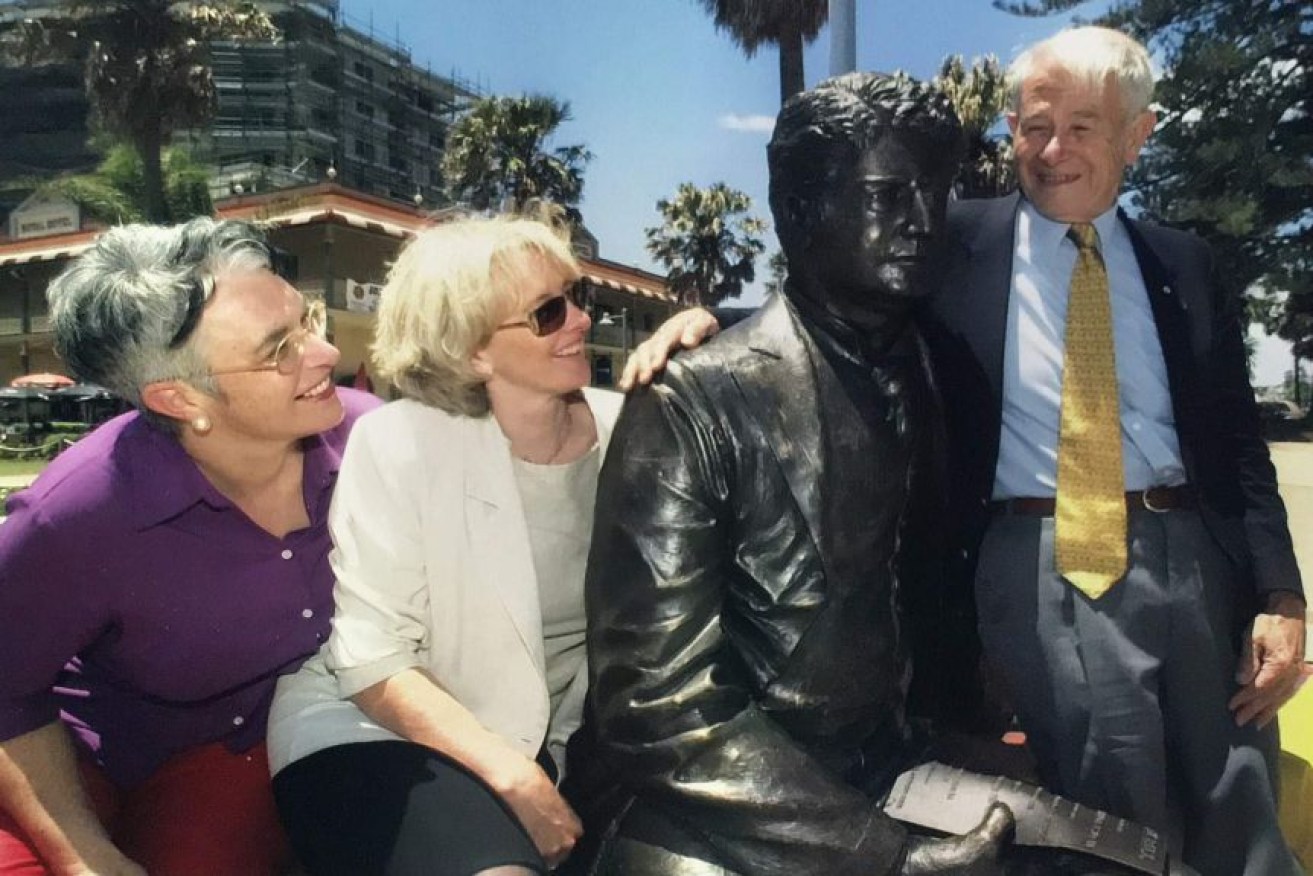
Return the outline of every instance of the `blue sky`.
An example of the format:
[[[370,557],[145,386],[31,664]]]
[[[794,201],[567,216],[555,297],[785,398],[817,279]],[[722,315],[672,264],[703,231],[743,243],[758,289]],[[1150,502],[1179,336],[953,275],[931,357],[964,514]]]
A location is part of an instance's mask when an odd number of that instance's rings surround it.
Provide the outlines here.
[[[378,0],[340,0],[346,23],[408,46],[416,63],[470,80],[487,94],[543,93],[570,102],[573,119],[562,126],[554,145],[584,143],[596,156],[587,168],[582,214],[606,258],[663,273],[644,250],[644,229],[659,222],[655,204],[687,180],[704,187],[720,180],[752,196],[755,214],[767,219],[765,147],[778,102],[778,69],[775,49],[766,47],[750,60],[714,25],[698,0]],[[887,71],[901,69],[921,78],[935,75],[944,57],[957,53],[969,59],[991,53],[1006,63],[1024,46],[1061,28],[1072,16],[1027,19],[999,12],[986,0],[857,0],[857,68]],[[827,29],[808,48],[805,61],[808,85],[829,73],[829,34]],[[1290,359],[1264,346],[1257,382],[1276,382]],[[1088,18],[1106,8],[1107,0],[1091,0],[1077,10]],[[758,302],[760,283],[742,301]],[[765,258],[758,265],[759,280],[765,273]],[[773,234],[768,234],[768,251],[775,248]]]

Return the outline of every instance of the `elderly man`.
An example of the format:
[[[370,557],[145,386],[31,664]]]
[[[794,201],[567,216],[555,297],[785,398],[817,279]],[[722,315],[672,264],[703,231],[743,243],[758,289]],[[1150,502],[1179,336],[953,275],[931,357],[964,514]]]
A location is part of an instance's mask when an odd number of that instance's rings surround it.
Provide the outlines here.
[[[961,204],[952,212],[950,269],[924,323],[947,410],[957,560],[964,579],[973,578],[985,651],[1005,676],[1047,784],[1082,801],[1169,831],[1184,844],[1184,860],[1205,873],[1298,873],[1279,834],[1274,803],[1276,733],[1268,721],[1297,687],[1304,643],[1304,600],[1287,525],[1248,383],[1238,303],[1223,295],[1208,246],[1191,235],[1128,219],[1116,206],[1124,168],[1134,162],[1153,127],[1151,69],[1144,47],[1116,31],[1089,26],[1065,31],[1022,54],[1012,66],[1012,130],[1022,195]],[[1235,648],[1247,625],[1253,628],[1242,655]]]
[[[769,149],[771,205],[790,271],[785,291],[745,325],[674,361],[662,382],[628,400],[600,479],[595,528],[586,585],[593,706],[569,754],[574,795],[587,825],[579,862],[615,874],[743,874],[992,873],[1010,818],[997,806],[973,833],[951,840],[912,839],[877,803],[899,771],[918,755],[903,712],[909,666],[895,553],[920,455],[930,440],[932,402],[921,345],[911,320],[913,304],[931,282],[950,184],[960,157],[961,129],[943,97],[905,78],[849,74],[792,99],[781,112]]]
[[[1222,293],[1208,246],[1191,235],[1132,220],[1116,207],[1124,169],[1135,161],[1153,128],[1151,67],[1143,46],[1113,30],[1084,26],[1063,32],[1021,54],[1009,72],[1020,195],[952,205],[946,277],[921,320],[944,399],[949,439],[951,576],[963,588],[974,585],[984,651],[1004,676],[1047,785],[1076,799],[1163,830],[1203,874],[1300,873],[1278,831],[1275,805],[1276,711],[1298,689],[1304,646],[1304,598],[1286,521],[1248,382],[1239,304]],[[693,341],[706,327],[693,318],[672,326],[637,360],[649,368],[677,340]]]

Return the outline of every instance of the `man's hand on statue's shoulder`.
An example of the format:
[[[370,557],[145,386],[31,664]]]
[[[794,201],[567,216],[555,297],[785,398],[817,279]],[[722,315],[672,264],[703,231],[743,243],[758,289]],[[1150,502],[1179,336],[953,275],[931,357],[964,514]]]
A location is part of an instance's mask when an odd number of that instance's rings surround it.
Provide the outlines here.
[[[676,313],[668,319],[646,340],[632,352],[626,364],[618,385],[621,390],[626,391],[649,384],[664,367],[673,353],[682,348],[690,349],[698,346],[719,332],[720,327],[715,317],[706,309],[695,307]]]
[[[910,837],[908,851],[900,872],[902,876],[928,876],[932,874],[948,874],[952,876],[1001,876],[1004,872],[1002,863],[1006,847],[1011,843],[1015,830],[1015,821],[1011,810],[1004,804],[995,801],[991,806],[981,824],[965,835],[940,839]]]
[[[1262,728],[1275,717],[1279,709],[1294,696],[1309,676],[1309,670],[1304,661],[1306,642],[1306,603],[1296,592],[1278,591],[1269,596],[1264,611],[1257,615],[1251,625],[1236,672],[1236,680],[1242,687],[1229,703],[1237,724],[1242,726],[1253,720]]]

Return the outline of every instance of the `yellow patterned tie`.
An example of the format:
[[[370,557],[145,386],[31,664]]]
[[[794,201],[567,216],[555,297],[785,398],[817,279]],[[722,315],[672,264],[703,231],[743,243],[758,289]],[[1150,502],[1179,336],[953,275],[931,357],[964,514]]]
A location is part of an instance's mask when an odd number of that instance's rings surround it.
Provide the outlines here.
[[[1070,286],[1065,335],[1065,353],[1060,421],[1055,521],[1057,569],[1069,582],[1091,598],[1099,598],[1124,575],[1127,561],[1126,516],[1119,401],[1116,376],[1111,310],[1106,270],[1098,248],[1098,232],[1090,224],[1076,224],[1068,231],[1079,252]]]

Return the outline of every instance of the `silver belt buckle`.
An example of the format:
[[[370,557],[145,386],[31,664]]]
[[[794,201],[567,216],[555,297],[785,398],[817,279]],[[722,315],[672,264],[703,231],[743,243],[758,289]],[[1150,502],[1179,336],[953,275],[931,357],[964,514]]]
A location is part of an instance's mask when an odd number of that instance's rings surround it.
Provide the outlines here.
[[[1160,514],[1169,512],[1170,508],[1166,507],[1156,507],[1151,503],[1150,494],[1153,490],[1160,489],[1156,486],[1145,490],[1141,494],[1142,503],[1145,508],[1151,512]]]

